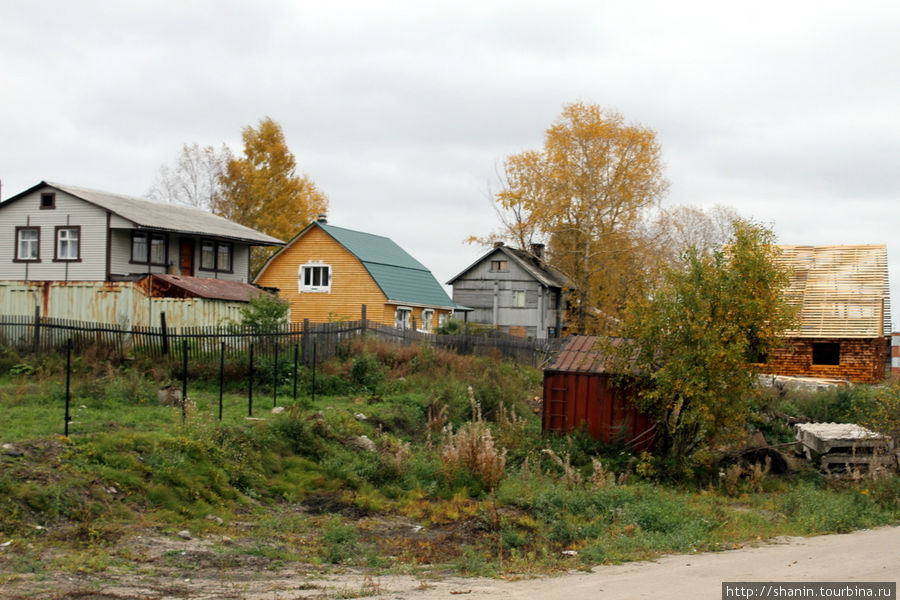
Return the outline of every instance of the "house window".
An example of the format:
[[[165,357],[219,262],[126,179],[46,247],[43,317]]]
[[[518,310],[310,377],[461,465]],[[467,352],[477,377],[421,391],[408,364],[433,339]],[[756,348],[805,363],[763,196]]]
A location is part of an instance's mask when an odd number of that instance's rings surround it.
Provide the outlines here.
[[[395,312],[395,327],[399,329],[409,329],[411,320],[412,309],[408,307],[398,307]]]
[[[165,234],[161,234],[133,231],[132,236],[131,263],[148,264],[164,266],[167,264],[166,260],[167,256],[167,242]]]
[[[55,209],[55,193],[45,193],[47,192],[41,194],[40,201],[40,209]]]
[[[216,264],[217,270],[221,271],[232,272],[232,245],[227,243],[220,243],[217,244]]]
[[[320,263],[305,264],[300,267],[299,280],[299,292],[330,292],[331,280],[331,266]]]
[[[425,332],[429,332],[432,330],[434,314],[434,310],[430,309],[423,309],[421,319],[422,321],[420,329]]]
[[[512,292],[512,307],[525,307],[526,303],[526,295],[525,291],[516,290]]]
[[[39,228],[33,227],[16,227],[16,261],[34,261],[36,262],[40,260],[39,249],[40,232]]]
[[[80,227],[56,227],[56,254],[54,260],[61,261],[80,261]]]
[[[491,272],[504,272],[508,271],[508,260],[491,260],[490,267]]]
[[[812,343],[812,350],[813,356],[812,361],[812,365],[840,365],[840,342],[828,342],[826,343]]]
[[[201,240],[201,251],[200,270],[223,272],[233,272],[233,244],[225,242],[219,242],[211,240]]]

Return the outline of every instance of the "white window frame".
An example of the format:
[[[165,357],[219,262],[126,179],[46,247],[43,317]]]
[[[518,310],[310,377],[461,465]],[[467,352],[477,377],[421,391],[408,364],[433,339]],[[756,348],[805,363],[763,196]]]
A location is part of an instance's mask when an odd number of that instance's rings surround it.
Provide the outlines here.
[[[333,275],[331,266],[320,261],[312,261],[300,266],[298,272],[298,291],[301,293],[330,293],[333,280]],[[316,277],[315,272],[325,273],[327,277],[327,284],[322,285],[321,280],[317,285],[315,282]],[[307,272],[311,274],[307,279]],[[325,271],[315,271],[321,269]],[[309,278],[310,282],[306,283]]]
[[[431,332],[433,328],[434,313],[434,309],[423,309],[421,315],[421,319],[420,330],[424,332]]]
[[[39,262],[40,258],[40,229],[37,227],[29,227],[16,228],[16,261],[22,261]],[[24,239],[23,234],[34,234],[34,239]]]
[[[411,325],[412,311],[412,307],[402,306],[398,306],[395,310],[395,328],[400,329],[409,329]]]
[[[55,260],[60,261],[76,261],[80,260],[80,226],[61,226],[56,228],[56,249]]]
[[[515,308],[524,308],[526,305],[526,292],[523,290],[512,290],[512,301],[511,305]]]

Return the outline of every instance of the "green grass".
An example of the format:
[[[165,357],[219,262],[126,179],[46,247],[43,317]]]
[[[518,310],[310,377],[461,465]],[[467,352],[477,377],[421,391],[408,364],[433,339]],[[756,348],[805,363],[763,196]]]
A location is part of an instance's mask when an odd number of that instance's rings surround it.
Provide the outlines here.
[[[247,420],[247,397],[230,381],[222,423],[218,421],[218,391],[214,381],[193,381],[186,421],[182,422],[180,407],[159,406],[155,392],[172,375],[136,365],[121,371],[108,366],[81,365],[73,384],[73,420],[68,438],[62,438],[63,408],[58,365],[38,363],[0,376],[0,439],[25,451],[25,457],[0,456],[0,537],[30,550],[0,569],[21,573],[60,569],[75,572],[95,572],[140,561],[112,548],[146,527],[171,534],[185,528],[197,533],[226,534],[238,541],[221,552],[281,562],[300,561],[320,565],[348,565],[377,570],[440,566],[466,575],[535,572],[654,557],[662,553],[717,550],[779,535],[812,535],[896,523],[900,517],[900,478],[893,476],[850,483],[830,481],[810,468],[754,483],[747,477],[726,484],[722,478],[671,483],[640,475],[630,454],[579,435],[544,437],[527,401],[537,393],[538,372],[506,363],[375,346],[363,361],[346,356],[321,368],[339,394],[289,402],[286,394],[278,399],[287,411],[273,415],[271,391],[254,394],[254,420]],[[487,417],[495,443],[506,452],[505,475],[492,491],[462,466],[451,472],[441,452],[447,424],[458,428],[473,416],[466,389],[470,384]],[[41,551],[67,546],[70,560],[42,563]],[[599,458],[613,477],[593,478],[592,458]],[[865,402],[838,400],[859,410],[879,395],[869,394]],[[570,473],[542,449],[568,459]],[[374,442],[374,453],[360,446],[361,435]],[[518,419],[497,422],[513,409]]]

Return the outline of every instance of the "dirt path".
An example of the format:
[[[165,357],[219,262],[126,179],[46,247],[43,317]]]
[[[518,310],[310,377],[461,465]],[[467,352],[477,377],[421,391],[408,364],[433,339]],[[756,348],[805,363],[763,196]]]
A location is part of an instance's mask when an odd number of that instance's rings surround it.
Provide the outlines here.
[[[296,564],[272,570],[262,563],[234,568],[226,564],[191,572],[174,572],[137,570],[80,577],[60,576],[28,581],[11,581],[0,587],[0,599],[39,598],[94,600],[221,600],[286,600],[373,597],[395,600],[458,600],[462,598],[497,600],[627,600],[638,599],[699,600],[721,598],[722,581],[853,582],[900,580],[900,527],[888,527],[842,535],[782,539],[773,543],[726,552],[668,556],[656,561],[597,567],[591,571],[538,579],[511,581],[476,578],[453,578],[436,581],[406,576],[369,577],[359,572],[325,575],[301,571]],[[196,551],[197,564],[206,556]]]
[[[843,535],[783,539],[775,544],[718,553],[667,556],[657,561],[598,567],[589,573],[570,574],[560,577],[510,583],[478,580],[463,580],[444,583],[432,590],[416,594],[395,594],[390,597],[428,600],[459,598],[462,592],[466,592],[464,597],[497,599],[584,600],[629,600],[633,599],[696,600],[721,598],[721,582],[726,581],[790,581],[794,582],[837,581],[845,582],[886,581],[897,582],[900,577],[900,527],[867,530]]]

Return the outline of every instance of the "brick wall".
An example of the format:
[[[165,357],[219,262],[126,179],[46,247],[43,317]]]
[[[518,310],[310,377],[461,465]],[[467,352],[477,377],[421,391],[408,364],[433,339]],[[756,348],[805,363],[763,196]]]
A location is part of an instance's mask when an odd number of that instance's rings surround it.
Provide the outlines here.
[[[877,383],[885,378],[888,359],[888,338],[860,339],[822,339],[792,338],[787,340],[785,345],[770,353],[765,364],[760,365],[761,371],[765,373],[794,376],[842,379],[857,383]],[[813,343],[840,343],[839,365],[813,365]],[[900,345],[891,349],[896,355],[900,361]],[[900,362],[896,369],[900,373]],[[900,344],[900,339],[896,339],[895,343]]]
[[[900,333],[892,333],[891,340],[891,378],[895,380],[900,380]]]

